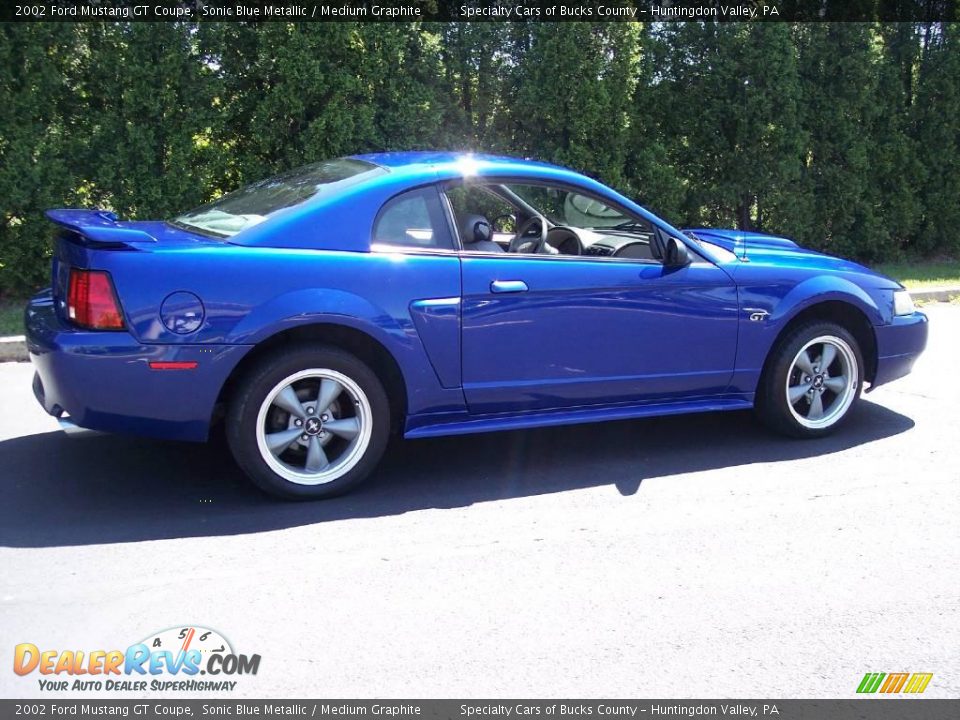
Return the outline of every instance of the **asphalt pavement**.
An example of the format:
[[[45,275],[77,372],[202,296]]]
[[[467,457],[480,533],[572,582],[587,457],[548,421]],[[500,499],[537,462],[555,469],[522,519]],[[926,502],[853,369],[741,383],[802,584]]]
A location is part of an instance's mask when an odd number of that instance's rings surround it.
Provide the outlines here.
[[[270,500],[247,484],[219,439],[205,446],[110,436],[69,440],[31,397],[29,364],[0,363],[0,697],[85,697],[40,691],[37,672],[22,678],[11,672],[14,644],[28,642],[44,649],[122,649],[162,629],[195,624],[219,630],[239,653],[262,655],[260,669],[221,697],[852,697],[865,672],[933,672],[926,697],[960,697],[960,382],[960,305],[931,305],[931,344],[911,376],[867,395],[842,431],[823,441],[794,441],[771,435],[747,413],[724,413],[407,442],[394,446],[373,481],[347,497],[306,505]]]

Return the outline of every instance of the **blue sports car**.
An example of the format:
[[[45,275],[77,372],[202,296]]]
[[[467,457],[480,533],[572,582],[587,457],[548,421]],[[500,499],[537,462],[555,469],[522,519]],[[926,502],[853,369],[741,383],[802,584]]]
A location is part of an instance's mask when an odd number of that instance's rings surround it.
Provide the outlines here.
[[[875,387],[907,374],[927,341],[927,320],[898,283],[853,263],[807,250],[782,237],[728,230],[676,228],[610,188],[568,169],[529,160],[456,153],[384,153],[319,162],[248,186],[169,221],[123,221],[106,211],[64,209],[46,213],[58,228],[50,288],[33,297],[26,311],[28,348],[35,367],[35,397],[63,426],[201,442],[222,421],[234,459],[260,488],[286,498],[320,498],[343,492],[373,472],[393,433],[414,438],[694,412],[752,408],[774,429],[799,437],[819,437],[832,431],[849,415],[866,382]]]

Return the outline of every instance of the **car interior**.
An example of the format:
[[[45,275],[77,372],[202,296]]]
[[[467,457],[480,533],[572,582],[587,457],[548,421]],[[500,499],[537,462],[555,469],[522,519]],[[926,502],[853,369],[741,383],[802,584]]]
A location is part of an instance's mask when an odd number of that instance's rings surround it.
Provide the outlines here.
[[[460,183],[447,186],[445,193],[464,251],[482,253],[566,255],[659,261],[662,255],[654,228],[647,222],[633,217],[592,197],[563,188],[539,185]]]

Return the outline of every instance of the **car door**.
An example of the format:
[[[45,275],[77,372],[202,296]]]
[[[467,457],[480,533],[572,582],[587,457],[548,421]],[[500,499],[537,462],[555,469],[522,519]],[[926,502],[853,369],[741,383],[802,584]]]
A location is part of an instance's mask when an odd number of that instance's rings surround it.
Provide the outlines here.
[[[462,383],[470,412],[480,414],[607,404],[628,404],[717,395],[727,390],[734,366],[738,316],[736,287],[725,271],[700,257],[684,267],[667,267],[658,261],[555,255],[475,254],[462,252]]]

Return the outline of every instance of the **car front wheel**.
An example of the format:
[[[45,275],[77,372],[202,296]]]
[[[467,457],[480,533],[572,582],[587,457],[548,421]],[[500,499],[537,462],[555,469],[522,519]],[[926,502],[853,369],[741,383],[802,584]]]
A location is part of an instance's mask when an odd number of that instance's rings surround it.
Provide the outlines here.
[[[831,433],[849,414],[861,392],[863,359],[855,338],[842,326],[828,322],[813,322],[802,326],[783,339],[772,352],[758,389],[756,408],[761,419],[779,432],[798,437],[818,437]]]
[[[325,347],[304,347],[266,357],[250,370],[232,402],[227,419],[227,436],[234,458],[256,485],[269,493],[288,499],[313,499],[333,496],[348,490],[366,478],[380,459],[387,444],[390,420],[389,403],[382,385],[374,373],[360,360],[338,349]]]

